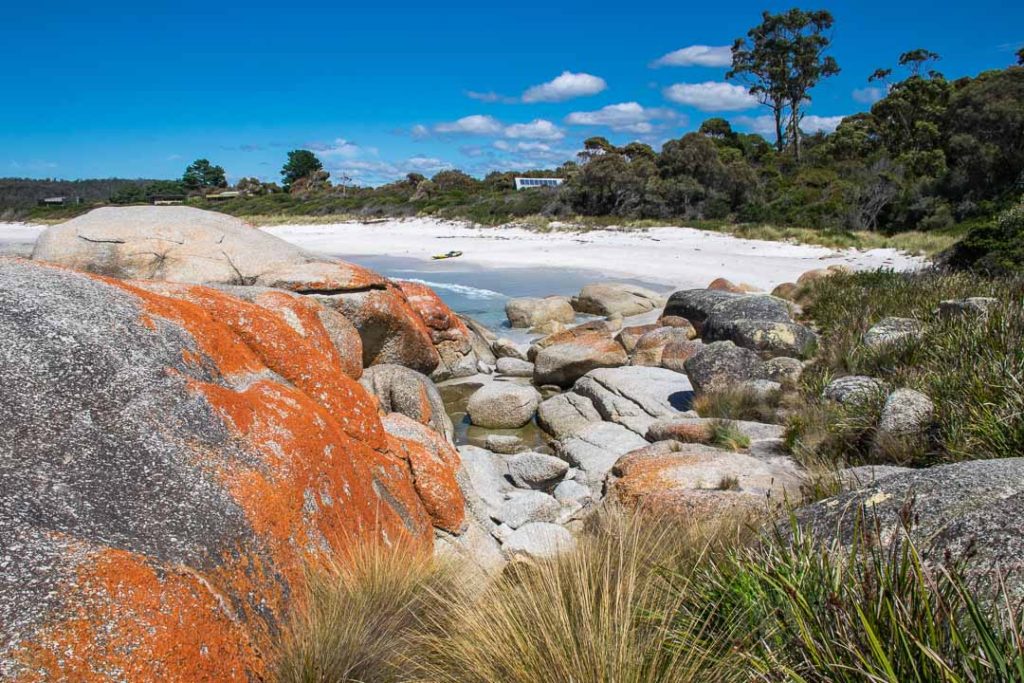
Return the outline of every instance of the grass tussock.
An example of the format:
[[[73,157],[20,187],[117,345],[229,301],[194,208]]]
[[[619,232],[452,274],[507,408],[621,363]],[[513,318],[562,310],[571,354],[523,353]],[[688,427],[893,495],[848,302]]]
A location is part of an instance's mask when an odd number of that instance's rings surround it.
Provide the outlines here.
[[[311,578],[306,605],[287,630],[277,668],[278,681],[482,683],[503,682],[727,683],[757,681],[924,683],[1024,682],[1024,613],[998,581],[988,590],[969,583],[956,560],[926,563],[909,541],[883,548],[872,542],[822,546],[803,534],[795,524],[788,532],[756,534],[740,519],[723,519],[702,523],[605,510],[590,521],[575,550],[552,560],[512,565],[483,591],[462,591],[451,570],[431,559],[377,551],[355,553],[350,564],[318,570]]]
[[[882,271],[831,277],[812,284],[806,313],[822,331],[818,362],[804,374],[802,381],[807,406],[789,418],[791,444],[805,457],[814,454],[834,463],[880,463],[923,464],[981,458],[1012,457],[1024,451],[1024,279],[996,278],[935,272],[903,274]],[[882,380],[890,388],[909,387],[930,396],[936,407],[935,428],[929,442],[913,451],[870,448],[882,401],[866,401],[846,409],[828,405],[819,399],[821,389],[834,377],[851,374],[868,375]],[[926,323],[921,337],[872,351],[860,341],[868,328],[886,316],[914,318]],[[943,318],[933,313],[940,301],[974,296],[993,297],[1000,301],[986,314]]]
[[[711,639],[703,632],[706,622],[698,619],[682,624],[678,611],[682,598],[676,583],[665,581],[664,568],[674,568],[677,581],[684,581],[696,566],[738,542],[743,527],[735,521],[701,525],[651,517],[608,512],[598,515],[580,539],[578,549],[553,561],[515,566],[479,600],[455,605],[451,631],[439,634],[426,679],[453,683],[606,681],[620,683],[738,680],[731,674],[739,660],[728,639]]]
[[[708,443],[728,450],[737,451],[748,448],[750,444],[750,438],[744,434],[730,420],[715,420],[711,425],[711,437]]]
[[[738,420],[774,423],[779,422],[778,411],[783,402],[783,396],[779,391],[767,394],[738,387],[733,387],[724,390],[704,392],[693,398],[692,407],[701,417],[725,420]]]

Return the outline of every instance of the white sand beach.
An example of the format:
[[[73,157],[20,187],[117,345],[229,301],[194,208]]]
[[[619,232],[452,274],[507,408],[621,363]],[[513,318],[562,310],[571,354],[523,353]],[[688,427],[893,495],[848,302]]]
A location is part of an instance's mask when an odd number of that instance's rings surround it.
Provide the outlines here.
[[[384,255],[425,260],[436,254],[456,250],[464,252],[459,262],[491,268],[569,268],[601,272],[611,278],[631,278],[673,287],[702,287],[719,276],[767,290],[782,282],[795,280],[803,271],[843,263],[855,269],[876,269],[881,267],[903,270],[919,268],[927,261],[890,249],[839,251],[822,247],[799,244],[742,239],[719,233],[679,227],[662,227],[639,230],[593,230],[585,232],[563,231],[544,233],[517,228],[486,228],[428,218],[418,218],[365,224],[353,222],[315,225],[286,225],[264,228],[270,233],[315,252],[354,256]]]

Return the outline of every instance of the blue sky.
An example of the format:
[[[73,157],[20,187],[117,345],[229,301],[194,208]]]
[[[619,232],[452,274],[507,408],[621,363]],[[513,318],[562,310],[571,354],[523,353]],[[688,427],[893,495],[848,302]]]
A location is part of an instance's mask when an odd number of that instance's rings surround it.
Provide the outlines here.
[[[224,2],[10,2],[0,15],[0,176],[55,177],[177,177],[190,160],[204,156],[224,166],[233,180],[250,174],[274,181],[289,148],[316,148],[335,177],[344,173],[361,183],[380,183],[414,170],[429,175],[444,167],[458,167],[479,175],[495,168],[553,166],[574,154],[583,138],[600,133],[619,143],[638,138],[656,145],[696,128],[705,117],[725,116],[739,129],[758,130],[765,113],[724,82],[723,47],[758,22],[761,10],[781,11],[792,4],[755,2],[472,2]],[[942,54],[938,68],[951,78],[1009,65],[1024,36],[1024,3],[1005,0],[883,2],[872,0],[826,4],[836,17],[833,52],[843,72],[816,88],[804,127],[829,127],[840,117],[871,106],[866,78],[876,67],[893,65],[901,51],[922,46]]]

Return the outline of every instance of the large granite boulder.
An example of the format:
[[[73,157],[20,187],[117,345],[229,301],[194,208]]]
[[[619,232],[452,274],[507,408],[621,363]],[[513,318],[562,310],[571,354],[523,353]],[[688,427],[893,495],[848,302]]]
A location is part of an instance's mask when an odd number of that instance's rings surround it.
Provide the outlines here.
[[[601,496],[604,479],[618,458],[627,453],[647,445],[647,441],[641,436],[621,425],[609,422],[596,422],[582,428],[569,437],[558,442],[556,448],[558,455],[580,470],[575,479],[580,483],[589,487],[596,496]]]
[[[575,320],[575,312],[568,298],[561,296],[551,296],[543,298],[532,298],[528,297],[510,299],[506,304],[505,309],[507,318],[511,327],[516,328],[531,328],[540,327],[550,322],[571,323]]]
[[[659,419],[676,416],[689,409],[693,396],[692,386],[686,375],[660,368],[632,367],[595,369],[574,383],[572,392],[590,399],[600,415],[606,421],[621,424],[642,437],[646,434],[651,424]]]
[[[317,297],[322,303],[346,316],[360,333],[364,366],[392,362],[429,374],[440,364],[440,357],[422,317],[413,308],[400,287],[372,271],[331,258],[313,254],[248,225],[233,216],[187,207],[103,207],[48,229],[41,235],[33,252],[33,259],[123,279],[158,280],[168,282],[271,287]]]
[[[971,461],[893,473],[862,485],[856,490],[826,499],[796,511],[796,520],[816,538],[827,545],[837,538],[843,544],[864,543],[865,535],[887,546],[909,535],[926,562],[939,567],[949,561],[965,563],[968,576],[990,586],[1003,579],[1015,603],[1024,597],[1024,457]]]
[[[541,398],[539,392],[531,386],[501,382],[495,382],[483,386],[470,396],[467,406],[467,411],[473,424],[484,428],[501,429],[513,429],[521,427],[531,421],[537,410]]]
[[[444,402],[435,384],[426,376],[403,366],[383,364],[367,368],[360,379],[360,383],[377,401],[382,414],[400,413],[430,427],[451,442],[454,436],[453,425],[445,410]]]
[[[700,332],[704,323],[711,313],[715,306],[726,301],[742,297],[743,295],[718,290],[698,289],[676,291],[670,296],[663,311],[663,317],[679,317],[687,320]]]
[[[765,320],[738,319],[705,325],[704,342],[730,341],[741,347],[755,351],[767,357],[788,357],[809,358],[817,348],[817,335],[807,327],[797,323]]]
[[[599,283],[585,285],[572,301],[573,308],[579,312],[603,316],[619,315],[624,316],[638,315],[663,306],[665,301],[663,296],[649,289],[634,285],[618,283]]]
[[[302,592],[307,561],[321,551],[339,554],[354,541],[408,544],[410,553],[431,548],[432,516],[416,488],[412,465],[383,428],[372,398],[346,373],[326,330],[309,314],[298,332],[290,315],[202,287],[179,287],[160,294],[130,283],[24,261],[2,261],[0,269],[0,481],[0,678],[50,680],[257,680],[270,676],[271,637]],[[88,232],[88,237],[107,241],[112,262],[118,262],[119,233]]]
[[[718,325],[737,320],[752,320],[782,322],[791,322],[789,303],[784,300],[768,295],[753,295],[736,296],[718,302],[712,307],[706,320],[702,335],[709,333]]]
[[[534,360],[534,382],[539,385],[549,384],[563,386],[568,386],[593,369],[624,366],[629,360],[622,346],[610,337],[597,334],[580,336],[568,341],[547,346],[538,352]]]
[[[493,364],[495,360],[486,340],[475,339],[476,335],[459,316],[454,313],[429,286],[419,282],[396,281],[408,304],[424,323],[439,357],[439,363],[430,376],[437,381],[475,375],[479,360]],[[485,357],[479,357],[478,350],[483,351]]]
[[[695,355],[685,362],[685,370],[696,392],[712,392],[725,390],[747,381],[766,378],[766,374],[762,361],[755,352],[735,345],[728,340],[704,345]]]

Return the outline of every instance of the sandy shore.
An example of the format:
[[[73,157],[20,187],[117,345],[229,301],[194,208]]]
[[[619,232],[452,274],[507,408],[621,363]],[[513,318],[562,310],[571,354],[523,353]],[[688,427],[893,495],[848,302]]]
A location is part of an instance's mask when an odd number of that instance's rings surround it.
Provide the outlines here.
[[[569,268],[598,271],[612,278],[633,278],[672,287],[703,287],[719,276],[767,290],[782,282],[791,281],[805,271],[834,264],[845,264],[855,269],[893,268],[898,270],[915,269],[926,261],[891,249],[838,251],[816,246],[742,239],[719,233],[674,227],[652,228],[641,231],[537,232],[514,228],[482,228],[431,219],[408,219],[369,224],[284,225],[265,228],[268,232],[312,251],[338,255],[385,255],[425,260],[438,253],[459,250],[463,252],[460,262],[493,268]]]
[[[434,254],[457,250],[464,252],[458,263],[489,268],[567,268],[600,272],[610,278],[631,278],[670,287],[701,287],[719,276],[767,290],[782,282],[791,281],[805,271],[833,264],[845,264],[855,269],[890,268],[900,270],[919,268],[926,260],[889,249],[839,251],[817,246],[743,239],[719,233],[676,227],[667,227],[628,231],[604,230],[541,233],[517,228],[484,228],[427,218],[420,218],[365,224],[351,222],[315,225],[287,225],[264,228],[268,232],[309,250],[333,255],[401,257],[427,261]],[[0,223],[0,253],[28,254],[43,226],[20,223]]]

